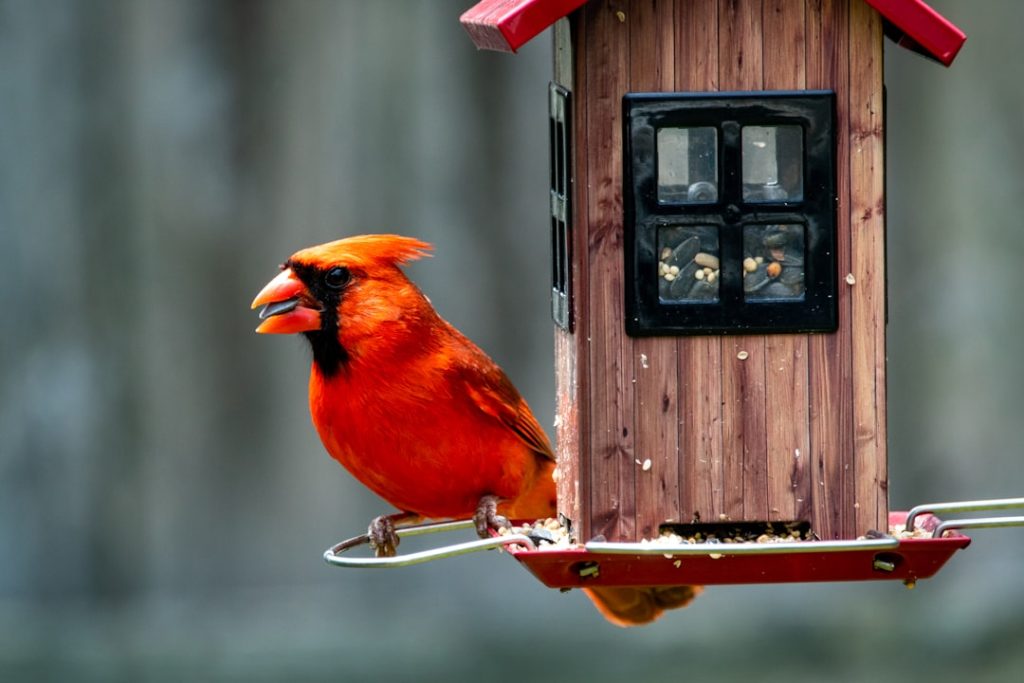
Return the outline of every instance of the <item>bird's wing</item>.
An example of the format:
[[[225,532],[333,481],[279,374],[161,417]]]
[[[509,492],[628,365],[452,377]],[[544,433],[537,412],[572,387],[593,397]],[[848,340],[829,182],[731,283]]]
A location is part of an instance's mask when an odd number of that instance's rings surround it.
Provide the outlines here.
[[[470,368],[464,368],[460,375],[467,394],[475,405],[484,413],[497,419],[510,429],[531,449],[547,459],[555,460],[548,437],[537,421],[527,404],[501,369],[491,362],[486,364],[475,364]]]

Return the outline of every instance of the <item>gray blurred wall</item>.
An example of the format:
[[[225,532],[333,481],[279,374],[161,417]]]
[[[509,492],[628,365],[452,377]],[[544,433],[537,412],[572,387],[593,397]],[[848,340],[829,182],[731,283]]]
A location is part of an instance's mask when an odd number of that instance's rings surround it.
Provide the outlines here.
[[[387,509],[324,455],[309,422],[305,399],[309,355],[300,340],[256,337],[248,302],[284,258],[299,247],[359,232],[395,231],[432,241],[437,255],[409,269],[440,311],[503,365],[548,428],[553,414],[552,337],[548,308],[546,85],[550,75],[550,37],[538,37],[515,57],[475,51],[456,18],[472,1],[182,0],[0,0],[0,519],[0,680],[520,680],[677,680],[681,677],[768,680],[1013,680],[1024,668],[1023,531],[984,532],[935,579],[910,592],[890,584],[719,588],[653,627],[626,632],[604,625],[582,597],[545,590],[507,557],[491,554],[395,572],[351,572],[327,568],[319,553]],[[1024,26],[1024,4],[994,1],[931,3],[966,30],[970,40],[951,70],[887,45],[891,495],[895,510],[926,501],[1024,495],[1024,365],[1021,361],[1024,277],[1024,84],[1017,32]]]

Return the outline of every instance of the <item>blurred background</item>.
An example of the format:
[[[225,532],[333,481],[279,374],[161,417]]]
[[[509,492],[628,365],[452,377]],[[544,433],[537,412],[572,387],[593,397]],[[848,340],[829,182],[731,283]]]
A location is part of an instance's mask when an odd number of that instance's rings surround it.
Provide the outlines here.
[[[549,429],[553,415],[552,336],[548,299],[546,87],[550,76],[550,36],[540,36],[514,57],[476,51],[457,21],[472,0],[389,2],[293,0],[0,0],[0,577],[0,680],[188,680],[577,681],[761,680],[766,681],[1017,680],[1024,669],[1024,530],[984,531],[936,577],[910,592],[897,583],[710,588],[693,606],[646,628],[624,631],[605,624],[582,596],[546,590],[509,558],[491,553],[395,571],[337,570],[324,565],[320,553],[388,509],[325,455],[309,422],[306,401],[308,352],[301,339],[256,337],[249,302],[282,260],[299,247],[361,232],[396,231],[435,242],[436,256],[409,269],[440,311],[501,363]],[[893,510],[933,501],[1024,495],[1024,363],[1020,346],[1024,324],[1024,85],[1018,33],[1024,25],[1024,4],[1011,0],[974,3],[935,0],[932,4],[967,32],[969,41],[950,70],[887,43],[890,492]]]

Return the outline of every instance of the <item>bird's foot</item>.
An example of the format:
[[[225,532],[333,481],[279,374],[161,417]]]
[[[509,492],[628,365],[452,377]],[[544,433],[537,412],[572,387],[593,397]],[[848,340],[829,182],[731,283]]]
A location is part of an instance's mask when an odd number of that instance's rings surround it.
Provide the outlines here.
[[[497,507],[499,500],[498,496],[490,495],[486,495],[480,499],[476,510],[473,516],[473,520],[478,534],[481,538],[486,538],[490,536],[490,531],[493,530],[497,531],[503,528],[510,528],[511,524],[507,518],[498,514]]]
[[[369,544],[377,557],[392,557],[396,555],[400,539],[398,535],[399,524],[407,526],[421,522],[424,518],[417,513],[409,512],[400,512],[387,515],[382,515],[375,518],[371,521],[367,533]]]
[[[394,515],[382,515],[373,519],[370,524],[367,533],[369,540],[369,544],[377,557],[391,557],[396,555],[400,540],[396,530]]]

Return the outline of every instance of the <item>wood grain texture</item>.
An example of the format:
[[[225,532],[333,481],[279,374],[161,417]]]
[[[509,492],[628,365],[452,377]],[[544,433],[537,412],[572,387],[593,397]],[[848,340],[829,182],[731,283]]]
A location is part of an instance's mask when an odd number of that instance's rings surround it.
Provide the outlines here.
[[[850,292],[844,278],[850,271],[850,209],[849,136],[844,133],[849,127],[849,35],[848,26],[849,0],[807,0],[807,87],[826,88],[836,91],[837,127],[836,165],[837,177],[837,271],[840,285],[837,294],[839,329],[835,334],[813,335],[808,342],[809,371],[810,431],[814,530],[823,540],[856,537],[853,514],[853,476],[852,365],[850,307]]]
[[[722,90],[761,90],[763,83],[763,72],[762,49],[763,38],[762,27],[762,0],[721,0],[719,8],[719,85]]]
[[[569,333],[556,325],[555,334],[556,400],[556,440],[555,444],[557,467],[556,484],[557,488],[558,510],[572,520],[580,520],[581,478],[580,474],[586,463],[581,447],[580,412],[581,405],[578,380],[578,356],[574,347],[576,339]]]
[[[578,376],[580,358],[576,345],[578,340],[576,335],[556,325],[554,333],[555,380],[556,386],[555,448],[558,474],[556,480],[558,504],[558,510],[572,520],[580,519],[580,472],[584,455],[580,445],[581,400]],[[574,83],[573,72],[571,29],[569,19],[563,19],[556,23],[553,33],[553,81],[572,91]],[[576,226],[570,225],[569,240],[573,239]],[[574,129],[574,122],[570,121],[570,129]],[[576,145],[569,147],[575,152]],[[570,284],[574,277],[570,273]]]
[[[734,501],[733,510],[738,513],[742,510],[742,479],[739,486],[725,479],[722,449],[722,406],[721,341],[717,337],[680,337],[676,340],[680,394],[678,400],[680,433],[679,438],[680,511],[684,522],[697,517],[710,522],[726,512],[726,496]],[[686,2],[677,2],[675,16],[676,50],[675,90],[687,92],[713,91],[718,88],[718,0],[694,0]]]
[[[635,539],[635,442],[633,369],[634,343],[624,332],[623,274],[622,139],[620,112],[622,94],[626,91],[628,75],[628,24],[619,17],[628,11],[627,3],[608,0],[588,3],[583,9],[588,57],[585,67],[587,120],[590,130],[586,161],[588,192],[586,211],[590,282],[586,323],[590,347],[590,373],[591,533],[611,539]]]
[[[573,272],[575,335],[555,336],[559,370],[559,422],[570,421],[577,432],[558,439],[559,454],[575,453],[577,477],[559,482],[559,494],[585,539],[599,534],[616,541],[654,535],[658,522],[670,518],[809,519],[821,538],[852,538],[872,527],[883,528],[887,511],[885,430],[884,225],[880,22],[865,4],[848,0],[640,0],[633,2],[594,0],[572,16],[570,30],[578,56],[573,76],[576,169]],[[835,334],[628,338],[623,329],[622,96],[625,92],[790,89],[833,89],[837,94],[837,251],[839,331]],[[652,460],[648,472],[637,464]],[[847,272],[857,284],[845,285]]]
[[[578,430],[575,479],[559,481],[559,509],[571,519],[581,539],[592,537],[590,514],[592,457],[591,442],[591,393],[589,328],[585,322],[589,308],[590,274],[588,245],[588,185],[586,177],[589,131],[586,105],[588,94],[584,62],[581,58],[587,47],[584,12],[578,11],[569,17],[569,35],[571,40],[572,74],[573,85],[571,98],[573,138],[572,200],[573,206],[570,241],[573,254],[571,268],[572,313],[576,322],[574,329],[572,352],[575,356],[575,375],[577,404],[576,425]],[[572,501],[563,506],[563,500]]]
[[[769,519],[778,520],[811,519],[811,485],[808,403],[808,336],[796,334],[768,336],[765,341],[766,397]],[[806,32],[804,3],[790,0],[764,0],[762,12],[763,38],[763,84],[766,90],[802,90],[806,88]]]
[[[855,529],[859,534],[872,528],[886,530],[887,499],[885,393],[884,170],[884,129],[882,87],[882,27],[880,15],[864,3],[853,2],[850,8],[850,90],[851,270],[855,278],[851,300],[852,348],[855,494]]]
[[[679,388],[676,343],[672,337],[650,337],[634,339],[633,370],[635,381],[635,448],[636,534],[638,538],[655,538],[660,522],[679,519],[679,441],[678,404]],[[629,92],[671,91],[674,86],[675,38],[674,3],[655,0],[635,0],[629,4],[626,22],[629,32]]]
[[[725,478],[730,481],[742,481],[742,513],[726,503],[725,513],[732,518],[754,519],[769,519],[765,378],[765,336],[730,336],[722,339],[723,463]],[[719,85],[722,90],[759,90],[763,88],[762,33],[762,0],[722,0],[719,9]]]

